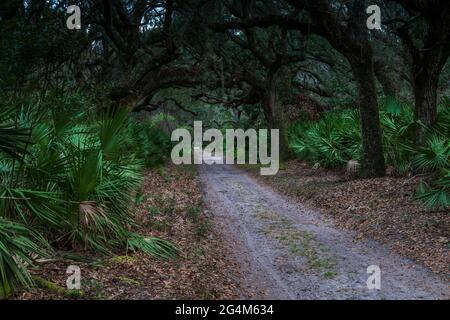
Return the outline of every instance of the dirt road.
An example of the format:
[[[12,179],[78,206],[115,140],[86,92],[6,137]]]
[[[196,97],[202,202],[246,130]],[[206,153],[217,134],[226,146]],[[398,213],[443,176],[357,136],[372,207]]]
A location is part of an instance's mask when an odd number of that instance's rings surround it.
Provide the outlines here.
[[[201,165],[200,171],[206,202],[213,219],[224,234],[224,240],[229,242],[243,267],[245,282],[256,289],[258,293],[255,298],[269,299],[448,299],[450,295],[449,283],[421,266],[389,251],[386,247],[371,241],[356,241],[351,233],[335,228],[331,222],[324,219],[319,212],[309,209],[278,194],[267,186],[263,185],[235,167],[224,165]],[[372,265],[380,266],[381,274],[381,289],[368,289],[367,282],[369,275],[366,269]]]

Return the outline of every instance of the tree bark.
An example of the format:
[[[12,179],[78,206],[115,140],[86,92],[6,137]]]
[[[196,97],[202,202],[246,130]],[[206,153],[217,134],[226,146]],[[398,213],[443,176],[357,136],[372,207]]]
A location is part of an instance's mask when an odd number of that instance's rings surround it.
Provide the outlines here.
[[[428,127],[434,124],[437,118],[437,97],[438,75],[429,73],[432,71],[425,68],[417,74],[414,75],[413,84],[413,88],[415,100],[415,117],[423,124]],[[419,144],[423,143],[425,132],[425,128],[419,125],[416,134],[416,139]]]
[[[413,89],[415,101],[415,118],[427,127],[431,126],[437,121],[437,95],[439,78],[448,56],[444,56],[444,50],[430,50],[430,51],[414,59],[412,71],[413,83]],[[422,144],[424,139],[426,127],[418,126],[416,133],[416,142]]]
[[[357,83],[358,87],[361,123],[363,155],[363,162],[362,164],[364,177],[379,177],[385,175],[385,163],[383,151],[381,125],[380,127],[378,104],[375,84],[375,80],[373,66],[371,59],[363,59],[350,60],[355,79]]]
[[[388,72],[388,68],[384,62],[381,58],[374,58],[374,67],[375,75],[381,85],[383,92],[385,96],[397,99],[399,90],[397,85],[391,76]]]
[[[286,120],[282,111],[279,103],[276,83],[277,81],[276,73],[269,75],[267,79],[267,88],[264,94],[263,99],[263,108],[265,117],[269,128],[272,129],[279,129],[279,137],[280,159],[285,160],[289,159],[291,157],[291,153],[289,148],[288,135],[288,130]]]

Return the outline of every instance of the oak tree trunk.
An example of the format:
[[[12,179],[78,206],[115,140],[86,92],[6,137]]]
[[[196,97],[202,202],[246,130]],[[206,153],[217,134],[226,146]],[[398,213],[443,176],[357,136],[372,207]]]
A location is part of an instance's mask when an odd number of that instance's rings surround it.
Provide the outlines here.
[[[399,90],[397,85],[391,74],[389,74],[389,69],[381,58],[374,58],[374,69],[375,75],[382,87],[384,95],[391,98],[397,99]]]
[[[291,153],[289,148],[288,135],[288,130],[286,120],[279,103],[278,98],[276,83],[276,75],[270,75],[267,80],[267,88],[263,98],[263,108],[265,117],[268,125],[270,129],[279,129],[279,137],[280,159],[285,160],[291,158]]]
[[[377,97],[374,76],[373,66],[370,59],[357,59],[351,62],[353,73],[358,86],[358,90],[360,106],[361,127],[362,137],[363,156],[362,167],[364,177],[379,177],[385,175],[385,164],[382,141],[382,135],[379,118],[379,114]]]
[[[437,93],[439,73],[435,74],[430,66],[422,66],[419,70],[413,74],[413,88],[415,100],[415,117],[424,125],[428,127],[434,124],[437,118]],[[419,144],[423,143],[425,131],[424,126],[418,126],[416,133],[416,140]]]

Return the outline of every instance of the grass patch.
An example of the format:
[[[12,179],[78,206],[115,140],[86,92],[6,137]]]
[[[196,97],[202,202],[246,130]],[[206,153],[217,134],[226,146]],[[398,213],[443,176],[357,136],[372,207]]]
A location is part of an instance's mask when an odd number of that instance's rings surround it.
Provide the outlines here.
[[[292,222],[285,218],[277,219],[275,214],[267,211],[262,211],[257,215],[260,219],[271,222],[260,231],[276,240],[283,245],[286,246],[293,255],[298,255],[305,258],[311,270],[322,273],[325,278],[332,278],[337,275],[336,271],[334,269],[335,264],[324,246],[315,240],[313,234],[306,231],[300,230],[295,227]]]
[[[131,286],[138,287],[140,287],[142,285],[141,282],[131,278],[123,276],[119,276],[117,279],[122,282]]]
[[[33,280],[37,287],[66,298],[83,298],[85,294],[83,290],[72,289],[70,290],[59,285],[53,282],[40,277],[34,276],[33,275]]]
[[[132,264],[136,262],[138,260],[134,257],[129,255],[118,255],[111,257],[111,261],[118,264]]]

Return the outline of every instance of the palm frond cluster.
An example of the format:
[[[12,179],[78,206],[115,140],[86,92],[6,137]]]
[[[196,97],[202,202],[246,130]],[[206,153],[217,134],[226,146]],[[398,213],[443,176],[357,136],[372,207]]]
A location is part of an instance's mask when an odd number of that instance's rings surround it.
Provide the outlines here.
[[[158,132],[130,119],[126,108],[100,112],[87,108],[73,109],[67,108],[69,102],[65,100],[64,107],[45,108],[39,103],[11,108],[1,107],[0,120],[0,297],[8,296],[17,285],[33,285],[28,269],[36,258],[54,255],[54,248],[61,250],[90,250],[107,254],[116,249],[140,250],[158,258],[170,258],[176,255],[177,249],[165,240],[141,235],[131,231],[135,225],[131,211],[136,191],[140,184],[145,164],[152,157],[151,164],[160,161],[166,151],[161,149],[163,138],[150,135]]]
[[[383,144],[386,163],[393,169],[393,173],[401,176],[411,172],[415,173],[426,174],[427,178],[422,179],[414,198],[420,199],[430,208],[448,208],[450,204],[450,103],[446,98],[439,109],[437,123],[432,127],[426,129],[427,134],[424,143],[419,146],[415,141],[415,133],[419,125],[423,126],[420,121],[416,121],[411,107],[388,98],[381,107],[380,118],[383,134]],[[325,113],[318,122],[295,122],[290,129],[290,146],[297,156],[312,163],[317,163],[326,168],[334,168],[343,166],[347,161],[361,159],[361,137],[357,111],[345,109]]]

